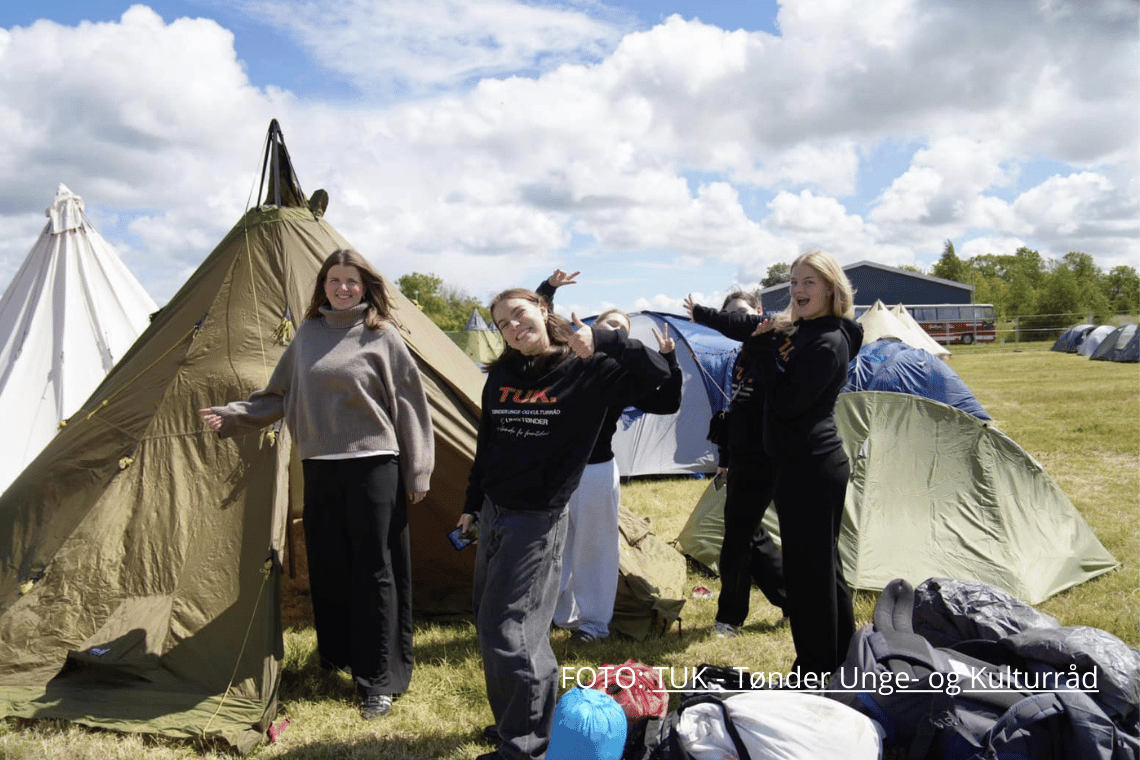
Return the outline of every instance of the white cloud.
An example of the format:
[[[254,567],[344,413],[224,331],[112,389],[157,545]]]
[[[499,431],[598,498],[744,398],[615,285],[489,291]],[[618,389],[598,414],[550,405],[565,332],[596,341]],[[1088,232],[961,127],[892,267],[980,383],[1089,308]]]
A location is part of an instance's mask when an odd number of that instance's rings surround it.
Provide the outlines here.
[[[893,182],[882,194],[870,217],[878,224],[916,223],[926,225],[948,225],[969,222],[974,204],[985,189],[1009,185],[1010,179],[1002,165],[1005,153],[1002,147],[994,142],[953,137],[936,140],[929,148],[918,151],[909,170]]]
[[[245,10],[291,36],[317,63],[355,85],[362,92],[383,97],[410,96],[462,88],[484,78],[550,71],[562,64],[599,60],[610,52],[634,21],[632,14],[610,11],[595,3],[570,0],[558,6],[512,0],[385,0],[342,0],[338,2],[243,2]]]
[[[586,0],[559,4],[502,0],[398,0],[317,5],[309,1],[242,4],[287,32],[329,76],[350,83],[360,98],[305,96],[249,82],[229,29],[205,19],[169,21],[139,5],[115,22],[67,27],[45,21],[0,33],[0,162],[0,230],[31,230],[19,257],[39,230],[28,227],[64,180],[120,236],[115,245],[145,268],[162,301],[239,217],[256,182],[266,124],[279,117],[304,188],[330,190],[329,221],[387,272],[431,271],[481,297],[573,257],[605,269],[642,250],[662,253],[654,275],[664,296],[598,288],[598,302],[676,301],[695,273],[755,283],[771,264],[819,246],[847,260],[932,264],[949,237],[963,254],[977,241],[1015,240],[1055,257],[1080,248],[1105,267],[1138,259],[1137,134],[1140,92],[1136,3],[1130,1],[999,3],[982,0],[891,0],[870,5],[854,0],[783,0],[779,20],[782,36],[726,30],[676,17],[633,33],[630,14]],[[909,167],[868,165],[880,145],[919,145]],[[1029,187],[1021,179],[1038,159],[1058,167],[1057,176]],[[0,243],[0,284],[18,263],[9,242]]]

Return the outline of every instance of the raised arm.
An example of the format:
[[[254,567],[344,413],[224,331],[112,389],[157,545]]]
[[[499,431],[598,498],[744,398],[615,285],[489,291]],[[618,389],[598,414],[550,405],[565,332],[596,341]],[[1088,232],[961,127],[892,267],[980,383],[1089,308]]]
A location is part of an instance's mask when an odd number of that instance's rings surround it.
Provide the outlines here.
[[[653,333],[658,342],[658,351],[667,361],[670,371],[670,378],[653,391],[635,401],[634,406],[648,413],[655,414],[672,414],[680,410],[683,375],[676,357],[674,339],[669,336],[669,327],[666,323],[661,334],[654,328]]]
[[[691,311],[691,320],[716,330],[730,339],[742,342],[746,341],[752,334],[756,327],[765,320],[762,314],[748,314],[736,312],[726,312],[693,303]]]
[[[576,277],[580,274],[580,270],[572,273],[568,273],[560,269],[556,269],[553,274],[539,284],[535,292],[543,298],[549,305],[553,305],[553,298],[557,288],[567,285],[576,284]]]

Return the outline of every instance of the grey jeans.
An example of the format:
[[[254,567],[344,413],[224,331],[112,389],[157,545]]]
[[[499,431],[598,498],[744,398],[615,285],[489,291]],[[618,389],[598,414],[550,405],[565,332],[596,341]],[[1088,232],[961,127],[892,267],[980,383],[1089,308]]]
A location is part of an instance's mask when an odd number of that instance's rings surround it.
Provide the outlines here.
[[[502,740],[499,752],[510,760],[543,759],[549,742],[557,696],[557,662],[548,640],[559,588],[562,552],[567,530],[566,509],[525,511],[500,508],[486,499],[481,512],[473,590],[473,604],[489,702]]]

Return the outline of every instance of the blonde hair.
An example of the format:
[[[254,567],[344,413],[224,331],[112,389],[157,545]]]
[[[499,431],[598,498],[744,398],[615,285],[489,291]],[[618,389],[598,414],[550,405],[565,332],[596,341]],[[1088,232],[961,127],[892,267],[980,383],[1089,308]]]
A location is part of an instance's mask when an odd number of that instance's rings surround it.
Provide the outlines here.
[[[828,305],[828,314],[832,316],[854,318],[854,291],[845,273],[837,260],[832,254],[819,250],[815,250],[802,254],[794,260],[790,267],[789,271],[802,264],[808,266],[816,271],[831,295]],[[774,317],[774,329],[790,334],[794,330],[793,303],[789,297],[789,305]]]

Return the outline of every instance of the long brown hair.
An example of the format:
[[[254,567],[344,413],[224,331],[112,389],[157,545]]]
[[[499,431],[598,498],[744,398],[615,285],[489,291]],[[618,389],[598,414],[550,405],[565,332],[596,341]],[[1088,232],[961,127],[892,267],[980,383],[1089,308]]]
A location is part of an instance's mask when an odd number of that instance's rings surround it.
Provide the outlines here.
[[[536,358],[539,366],[553,365],[559,363],[569,353],[568,344],[574,330],[568,321],[554,313],[547,302],[534,291],[523,288],[511,288],[500,293],[491,300],[489,307],[493,320],[495,307],[502,301],[513,298],[521,299],[532,303],[546,311],[545,327],[551,344],[557,350],[546,356]],[[508,362],[513,362],[524,355],[504,342],[504,348],[500,355],[484,366],[488,372]]]
[[[361,302],[369,305],[365,313],[365,325],[374,330],[382,328],[382,322],[391,320],[391,309],[390,300],[383,280],[362,255],[351,249],[338,249],[326,258],[317,276],[312,297],[303,319],[315,319],[321,317],[320,307],[331,307],[325,292],[325,283],[329,270],[334,266],[352,266],[358,270],[362,279],[363,292]]]

